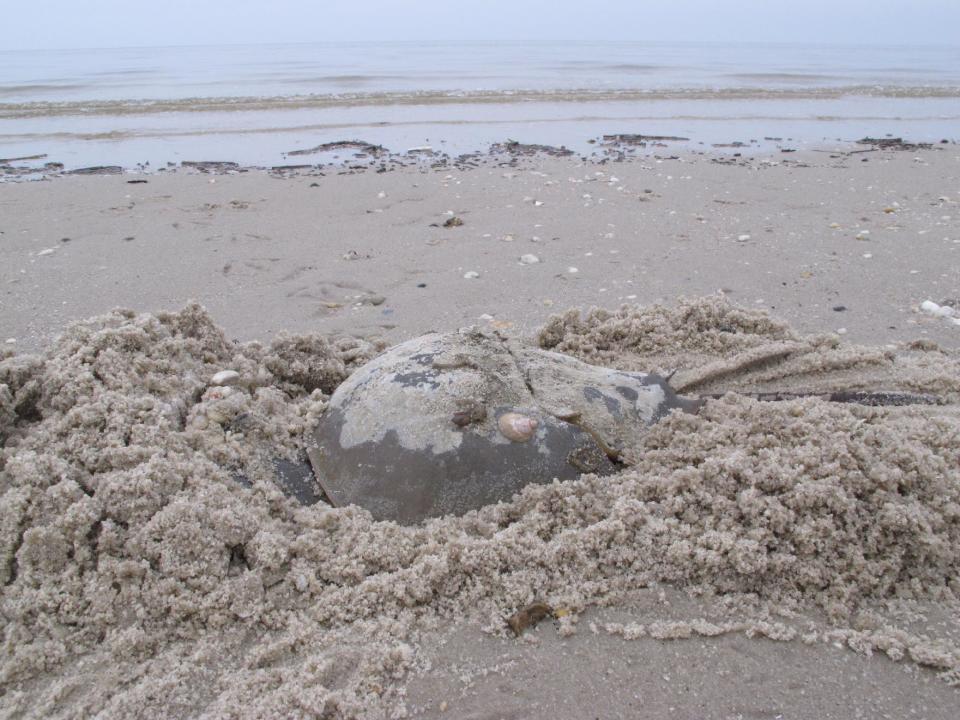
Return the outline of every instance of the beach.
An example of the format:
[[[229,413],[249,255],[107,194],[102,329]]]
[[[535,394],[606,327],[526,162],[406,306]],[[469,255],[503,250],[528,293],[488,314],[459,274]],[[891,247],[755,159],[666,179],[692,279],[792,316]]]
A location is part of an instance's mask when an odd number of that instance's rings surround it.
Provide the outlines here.
[[[480,30],[439,39],[0,51],[0,716],[7,718],[429,718],[566,720],[650,717],[698,720],[907,717],[953,720],[960,712],[960,78],[955,46],[750,42],[492,41]],[[507,349],[533,402],[536,387],[513,353],[602,366],[601,376],[655,372],[682,398],[685,411],[643,416],[611,446],[588,422],[589,389],[553,384],[563,402],[537,417],[594,439],[592,466],[564,450],[566,481],[527,470],[524,490],[487,507],[410,524],[375,519],[368,508],[328,503],[309,466],[320,425],[338,413],[337,390],[369,378],[369,360],[419,335],[468,328]],[[528,442],[539,426],[512,400],[512,436],[479,399],[471,398],[451,419],[428,417],[455,448],[496,419],[499,443]],[[368,409],[386,425],[429,414],[437,405]],[[430,367],[470,383],[478,366],[458,355]],[[859,19],[852,39],[867,43],[880,26],[873,15]],[[216,43],[244,14],[235,6],[217,20]],[[290,489],[293,470],[311,492]]]
[[[841,332],[850,341],[880,345],[924,339],[955,348],[959,329],[948,320],[918,311],[924,300],[955,305],[960,289],[960,155],[955,144],[938,144],[927,150],[881,150],[868,145],[845,145],[832,152],[730,154],[729,148],[700,153],[675,151],[664,142],[624,161],[500,153],[455,161],[403,156],[403,165],[368,158],[349,160],[357,150],[340,150],[342,164],[298,169],[204,172],[192,167],[148,174],[58,177],[49,181],[0,184],[2,226],[0,323],[12,347],[30,352],[45,347],[64,325],[121,305],[143,311],[176,310],[192,299],[199,300],[234,339],[268,340],[281,330],[335,332],[396,342],[430,330],[494,324],[528,336],[554,314],[570,308],[607,308],[721,294],[744,307],[768,310],[804,333]],[[528,254],[540,262],[522,264]]]
[[[3,611],[5,623],[0,704],[8,717],[360,717],[557,718],[650,716],[688,718],[905,716],[953,718],[960,703],[960,604],[957,599],[960,326],[953,320],[960,287],[960,154],[953,143],[906,149],[847,144],[799,152],[674,151],[661,139],[633,152],[587,157],[517,149],[462,158],[411,155],[386,164],[355,148],[336,164],[270,170],[217,164],[102,175],[64,175],[0,185],[3,358],[0,368]],[[410,527],[375,521],[361,508],[303,507],[278,489],[271,461],[297,458],[338,383],[382,348],[425,332],[476,326],[600,365],[670,375],[678,392],[713,397],[699,416],[673,415],[636,440],[621,473],[557,483],[541,477],[511,502]],[[807,398],[759,403],[751,393],[847,391],[921,393],[939,397],[941,405],[882,409]],[[535,601],[549,604],[552,615],[515,638],[505,619]],[[235,388],[216,388],[209,378],[229,368],[243,379]]]

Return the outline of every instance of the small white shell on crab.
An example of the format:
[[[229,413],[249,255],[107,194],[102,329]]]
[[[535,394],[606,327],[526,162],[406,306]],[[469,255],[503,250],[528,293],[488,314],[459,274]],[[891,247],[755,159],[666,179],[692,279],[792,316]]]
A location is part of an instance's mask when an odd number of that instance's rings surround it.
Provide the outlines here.
[[[535,433],[539,423],[536,419],[517,413],[509,412],[500,416],[498,420],[498,428],[502,435],[514,442],[525,442],[532,438]]]

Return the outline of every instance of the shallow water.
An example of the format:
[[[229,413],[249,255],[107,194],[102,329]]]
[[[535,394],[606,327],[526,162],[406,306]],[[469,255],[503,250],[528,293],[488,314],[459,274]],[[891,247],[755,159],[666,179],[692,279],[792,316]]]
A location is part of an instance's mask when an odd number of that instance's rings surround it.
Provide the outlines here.
[[[506,138],[562,144],[584,152],[591,137],[618,132],[683,135],[695,144],[782,137],[798,145],[856,139],[864,135],[902,134],[917,142],[952,138],[960,116],[960,49],[941,47],[853,47],[750,44],[669,44],[657,43],[468,45],[384,43],[328,43],[279,45],[0,52],[0,158],[43,154],[72,166],[103,163],[136,164],[216,157],[248,164],[283,164],[283,151],[351,137],[384,144],[397,152],[414,145],[435,144],[452,153],[469,151]]]

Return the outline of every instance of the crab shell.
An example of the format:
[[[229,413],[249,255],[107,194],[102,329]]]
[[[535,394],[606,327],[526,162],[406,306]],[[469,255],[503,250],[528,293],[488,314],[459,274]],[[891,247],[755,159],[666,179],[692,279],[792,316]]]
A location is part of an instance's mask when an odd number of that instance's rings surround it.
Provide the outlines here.
[[[499,336],[472,329],[446,334],[428,334],[395,346],[357,370],[336,389],[307,449],[319,485],[335,507],[356,504],[369,510],[375,518],[410,523],[448,514],[460,514],[511,498],[528,484],[575,478],[582,472],[610,473],[616,470],[617,451],[675,408],[695,413],[698,402],[677,397],[661,377],[592,366],[565,355],[527,347]]]

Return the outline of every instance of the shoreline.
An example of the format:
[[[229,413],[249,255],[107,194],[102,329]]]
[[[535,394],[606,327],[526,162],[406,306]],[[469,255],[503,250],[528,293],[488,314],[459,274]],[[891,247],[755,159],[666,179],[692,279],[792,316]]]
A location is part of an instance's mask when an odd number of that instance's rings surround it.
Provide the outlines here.
[[[673,135],[617,132],[588,138],[579,150],[563,144],[530,143],[509,139],[493,142],[487,146],[458,153],[449,152],[445,141],[412,147],[400,152],[364,139],[346,138],[283,151],[281,164],[246,164],[229,159],[211,160],[189,159],[157,163],[141,162],[130,165],[111,163],[108,158],[104,164],[71,167],[51,158],[50,152],[0,158],[0,184],[7,182],[45,180],[77,175],[154,175],[162,173],[195,172],[217,175],[262,171],[287,175],[309,175],[327,172],[366,171],[386,172],[407,167],[434,170],[452,169],[463,170],[514,165],[519,161],[562,157],[585,163],[603,165],[612,162],[679,160],[683,156],[708,158],[716,162],[736,162],[737,158],[776,155],[824,153],[835,159],[854,154],[884,150],[908,151],[942,149],[957,145],[957,141],[943,138],[937,141],[918,141],[896,137],[891,133],[875,137],[865,136],[860,139],[810,142],[789,137],[766,135],[756,138],[711,142]],[[298,162],[301,156],[310,160]]]
[[[840,100],[780,101],[697,100],[630,102],[464,104],[288,110],[170,113],[152,115],[56,117],[17,120],[0,118],[0,158],[46,156],[46,162],[61,163],[67,171],[103,164],[127,168],[162,167],[188,160],[230,160],[243,167],[269,167],[290,164],[292,158],[314,146],[352,139],[383,147],[400,158],[410,149],[425,147],[452,157],[487,153],[491,147],[514,140],[526,145],[564,146],[581,156],[592,157],[605,136],[638,134],[685,139],[668,143],[671,152],[761,152],[841,148],[866,137],[901,137],[924,144],[955,143],[960,101],[948,98],[918,101],[870,98],[849,98]],[[42,171],[43,162],[25,164]],[[5,167],[0,177],[17,172]]]

